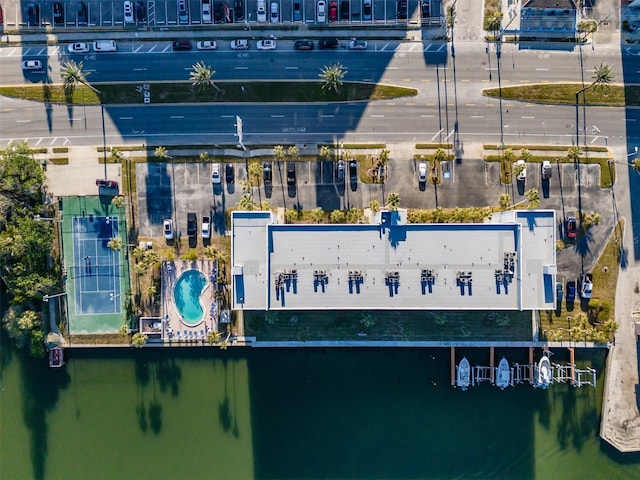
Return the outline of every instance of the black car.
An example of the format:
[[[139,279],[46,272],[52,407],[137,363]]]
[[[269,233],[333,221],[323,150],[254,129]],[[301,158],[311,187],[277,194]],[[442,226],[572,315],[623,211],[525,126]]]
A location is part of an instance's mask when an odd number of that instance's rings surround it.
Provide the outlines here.
[[[349,163],[349,176],[351,181],[353,181],[357,180],[357,163],[353,158]]]
[[[349,20],[349,13],[350,7],[349,0],[342,0],[341,4],[340,5],[340,16],[341,20]]]
[[[287,185],[290,186],[295,186],[296,182],[296,167],[295,162],[287,162]]]
[[[335,38],[327,38],[329,39],[324,39],[319,41],[318,44],[318,48],[321,49],[337,49],[338,47],[338,40]]]
[[[142,22],[146,21],[146,6],[145,2],[138,0],[136,3],[135,11],[136,15],[136,18],[137,22]]]
[[[407,19],[408,13],[408,7],[407,0],[398,0],[397,5],[397,18],[400,19]]]
[[[187,218],[187,233],[188,237],[195,237],[197,233],[197,218],[195,213],[188,213]]]
[[[191,41],[189,40],[177,40],[173,42],[173,49],[174,51],[178,51],[191,50],[192,46]]]
[[[54,2],[53,7],[53,19],[54,25],[64,25],[64,9],[62,3],[58,2]]]
[[[297,50],[313,50],[314,48],[314,42],[311,40],[296,40],[294,44],[294,49]]]
[[[336,177],[339,182],[344,182],[345,176],[345,161],[341,160],[337,162],[336,173]]]
[[[83,2],[78,2],[76,8],[76,12],[77,24],[87,24],[88,22],[87,5]]]
[[[265,185],[271,184],[272,180],[272,170],[271,163],[269,162],[264,162],[263,165],[263,181]]]
[[[424,0],[421,3],[421,18],[429,18],[430,16],[430,7],[428,1]]]
[[[96,181],[96,185],[100,187],[117,189],[118,187],[118,182],[114,180],[104,179],[97,179]]]
[[[234,181],[234,169],[233,164],[229,163],[228,162],[225,166],[225,176],[227,183],[233,183]]]
[[[293,21],[295,22],[302,21],[301,1],[299,0],[294,0],[293,3]]]
[[[40,17],[39,6],[35,4],[29,3],[27,9],[27,18],[29,26],[35,26],[39,25],[40,21]]]
[[[218,24],[223,23],[224,23],[224,10],[222,2],[218,1],[214,1],[213,7],[214,15],[214,22]]]
[[[242,0],[234,0],[234,11],[235,19],[238,23],[239,22],[244,20],[244,1]]]

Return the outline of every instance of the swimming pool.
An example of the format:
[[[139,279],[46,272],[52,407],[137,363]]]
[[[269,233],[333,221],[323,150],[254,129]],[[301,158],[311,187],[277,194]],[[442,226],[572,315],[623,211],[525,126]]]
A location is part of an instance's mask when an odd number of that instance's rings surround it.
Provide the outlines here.
[[[181,275],[176,281],[174,288],[174,300],[176,308],[185,323],[192,325],[198,324],[204,318],[204,309],[201,303],[200,298],[207,285],[207,280],[204,274],[197,270],[188,270]]]

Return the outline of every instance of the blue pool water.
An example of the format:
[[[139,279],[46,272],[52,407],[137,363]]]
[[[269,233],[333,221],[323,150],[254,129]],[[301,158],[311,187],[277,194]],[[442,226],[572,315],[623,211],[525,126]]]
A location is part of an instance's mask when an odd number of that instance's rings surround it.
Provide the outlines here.
[[[188,270],[181,275],[177,280],[174,287],[174,299],[177,310],[186,323],[197,324],[204,317],[204,311],[200,302],[200,297],[207,283],[207,279],[202,273],[197,270]]]

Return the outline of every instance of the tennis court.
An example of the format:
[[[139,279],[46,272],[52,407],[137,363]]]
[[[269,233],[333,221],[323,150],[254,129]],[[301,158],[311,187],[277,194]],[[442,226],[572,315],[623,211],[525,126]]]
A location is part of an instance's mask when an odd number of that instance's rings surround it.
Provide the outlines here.
[[[74,216],[72,220],[73,256],[73,264],[68,269],[69,275],[74,283],[75,301],[75,315],[117,314],[122,312],[121,281],[123,270],[120,260],[120,252],[109,248],[107,244],[113,238],[119,236],[117,216]]]

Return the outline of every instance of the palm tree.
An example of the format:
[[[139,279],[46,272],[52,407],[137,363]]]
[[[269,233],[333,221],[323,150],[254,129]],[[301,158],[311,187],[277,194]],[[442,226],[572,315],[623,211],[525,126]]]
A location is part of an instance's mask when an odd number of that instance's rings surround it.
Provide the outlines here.
[[[328,90],[333,89],[336,94],[338,93],[339,87],[343,85],[343,79],[348,71],[339,63],[339,62],[335,64],[322,67],[319,76],[323,81],[322,88]]]
[[[387,207],[391,210],[397,210],[397,207],[398,209],[400,203],[400,199],[399,194],[395,192],[391,192],[387,197]]]
[[[220,93],[220,90],[215,84],[212,79],[216,72],[213,70],[202,61],[200,61],[193,65],[190,74],[190,78],[193,86],[199,89],[204,90],[212,86]]]
[[[123,242],[121,238],[119,237],[113,237],[108,241],[107,246],[109,248],[113,250],[114,251],[118,251],[122,250],[123,246]]]
[[[91,72],[83,72],[83,62],[76,63],[74,60],[69,60],[64,62],[61,69],[61,76],[65,90],[72,94],[79,84],[83,84],[98,94],[98,91],[89,84],[86,78]]]
[[[112,198],[111,204],[115,207],[119,209],[123,208],[125,206],[126,202],[124,196],[121,195],[117,195]]]
[[[133,335],[131,339],[132,345],[137,348],[141,348],[147,343],[148,337],[146,334],[139,332]]]
[[[277,145],[273,148],[276,159],[279,162],[283,161],[285,157],[285,150],[283,146],[281,145]]]
[[[502,210],[506,210],[509,207],[510,203],[510,195],[506,193],[504,193],[499,196],[498,201],[499,205]]]
[[[253,210],[255,207],[255,203],[253,202],[253,198],[251,194],[249,193],[244,193],[240,201],[238,203],[238,208],[241,210]]]
[[[632,167],[636,172],[640,173],[640,159],[635,159],[632,163]]]
[[[589,88],[594,87],[594,90],[603,92],[608,90],[610,88],[610,84],[613,80],[614,76],[610,66],[602,62],[599,66],[594,67],[594,73],[592,77],[592,83],[584,87],[576,92],[576,146],[579,142],[579,98],[580,94],[585,92]],[[586,99],[583,98],[583,104],[586,104]]]
[[[299,159],[300,151],[299,153],[299,149],[296,145],[292,145],[288,147],[287,151],[288,155],[297,160]]]
[[[159,159],[163,159],[164,160],[173,158],[168,154],[168,152],[166,148],[162,146],[158,146],[154,151],[154,155]]]
[[[573,146],[568,148],[567,153],[567,159],[573,163],[577,163],[580,161],[581,149],[582,148],[575,146]]]
[[[322,145],[320,148],[319,156],[327,160],[331,157],[332,153],[331,149],[326,145]]]

